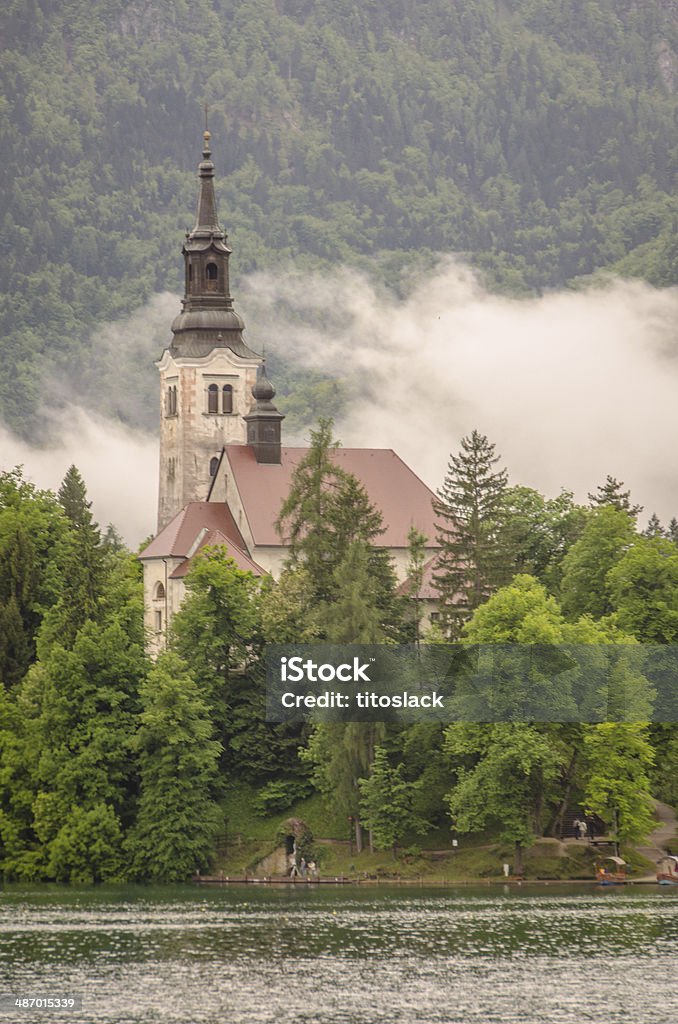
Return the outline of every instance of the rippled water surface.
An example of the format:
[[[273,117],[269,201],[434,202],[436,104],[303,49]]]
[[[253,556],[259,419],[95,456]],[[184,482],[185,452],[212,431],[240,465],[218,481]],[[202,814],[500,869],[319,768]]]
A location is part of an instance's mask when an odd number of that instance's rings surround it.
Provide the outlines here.
[[[511,1024],[515,1022],[571,1024],[678,1024],[678,890],[647,887],[613,890],[566,886],[506,888],[267,887],[251,885],[225,888],[68,890],[53,888],[0,890],[0,992],[31,996],[82,995],[83,1009],[77,1012],[0,1011],[1,1021],[62,1021],[127,1024],[162,1021],[186,1024],[336,1024],[462,1024]]]

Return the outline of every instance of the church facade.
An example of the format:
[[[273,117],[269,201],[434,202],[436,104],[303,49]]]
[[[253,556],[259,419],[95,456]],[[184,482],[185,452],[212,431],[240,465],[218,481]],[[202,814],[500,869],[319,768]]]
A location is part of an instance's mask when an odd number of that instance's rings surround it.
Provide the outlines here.
[[[185,287],[181,310],[171,325],[172,339],[157,364],[160,378],[160,448],[157,535],[140,555],[144,571],[145,623],[151,653],[156,654],[166,645],[168,628],[185,595],[185,578],[196,555],[205,545],[223,545],[239,567],[258,575],[268,573],[277,578],[288,554],[275,526],[295,470],[308,449],[282,445],[282,415],[274,404],[275,393],[262,358],[244,341],[244,322],[235,310],[230,292],[228,238],[218,222],[209,132],[205,130],[202,157],[199,167],[199,191],[196,223],[184,240]],[[375,508],[381,513],[385,530],[377,542],[390,550],[401,585],[407,588],[408,534],[412,525],[428,538],[428,558],[436,556],[435,521],[432,506],[433,493],[391,449],[338,448],[332,457],[363,484]],[[429,614],[435,605],[421,593]]]

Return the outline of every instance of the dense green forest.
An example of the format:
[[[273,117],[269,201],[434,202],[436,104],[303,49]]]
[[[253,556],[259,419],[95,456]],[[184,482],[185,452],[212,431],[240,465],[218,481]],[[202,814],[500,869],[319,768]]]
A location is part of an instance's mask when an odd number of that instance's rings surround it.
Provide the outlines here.
[[[238,275],[292,261],[299,267],[351,263],[397,290],[406,286],[408,269],[446,251],[460,254],[484,274],[489,287],[523,295],[563,286],[607,268],[663,285],[677,282],[676,221],[678,22],[675,6],[655,0],[377,0],[191,0],[7,0],[1,13],[0,120],[1,319],[0,418],[23,436],[38,436],[36,410],[58,406],[65,381],[80,381],[79,399],[139,425],[154,426],[155,396],[130,404],[123,398],[157,348],[116,369],[121,394],[110,388],[110,366],[97,355],[96,324],[126,315],[156,291],[180,289],[182,231],[191,223],[203,104],[209,103],[221,212],[234,248],[235,291]],[[299,383],[280,366],[283,400]],[[312,418],[313,394],[301,407]]]
[[[440,519],[458,524],[453,533],[441,527],[438,588],[442,618],[429,627],[422,619],[420,601],[399,593],[390,556],[377,542],[383,525],[359,482],[333,462],[331,424],[323,421],[295,474],[279,520],[290,554],[278,582],[239,570],[221,547],[206,548],[189,572],[187,598],[173,620],[167,650],[152,664],[144,654],[140,564],[111,531],[102,538],[90,512],[83,480],[72,466],[57,495],[36,490],[17,470],[0,475],[0,870],[6,879],[67,881],[180,880],[214,863],[214,855],[261,825],[270,852],[282,821],[315,793],[321,804],[319,835],[343,838],[351,821],[357,855],[365,847],[413,853],[429,834],[446,847],[452,835],[481,835],[512,845],[516,872],[522,872],[524,853],[542,836],[560,837],[577,812],[628,849],[653,829],[652,796],[678,801],[678,724],[652,724],[654,688],[638,664],[623,655],[643,644],[670,645],[678,639],[678,521],[664,527],[656,519],[640,534],[629,494],[611,477],[580,507],[566,491],[555,500],[510,483],[490,442],[477,432],[464,440],[441,489]],[[491,683],[491,721],[462,711],[478,695],[457,690],[460,721],[267,723],[264,711],[264,648],[270,643],[444,644],[450,639],[466,644],[586,645],[596,659],[600,650],[617,651],[614,686],[624,699],[624,714],[559,719],[564,683],[536,669]],[[410,596],[422,579],[422,536],[410,532]],[[551,713],[536,722],[517,712],[527,691]],[[308,830],[300,824],[298,855],[324,859]],[[459,558],[467,568],[460,583]]]

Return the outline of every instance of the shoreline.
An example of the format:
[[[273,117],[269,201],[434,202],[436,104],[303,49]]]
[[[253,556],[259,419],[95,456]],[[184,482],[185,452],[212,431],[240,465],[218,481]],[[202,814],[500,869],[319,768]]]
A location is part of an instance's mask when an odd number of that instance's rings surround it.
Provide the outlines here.
[[[313,879],[288,878],[283,876],[277,877],[233,877],[206,876],[193,878],[191,883],[199,885],[281,885],[315,887],[319,885],[342,886],[350,885],[379,887],[396,886],[406,886],[424,888],[442,888],[483,886],[487,887],[511,885],[517,887],[527,886],[590,885],[600,889],[653,885],[663,889],[672,886],[660,886],[656,879],[643,877],[611,885],[600,884],[594,877],[561,879],[500,877],[485,879],[434,879],[424,876],[420,878],[366,878],[332,877]]]

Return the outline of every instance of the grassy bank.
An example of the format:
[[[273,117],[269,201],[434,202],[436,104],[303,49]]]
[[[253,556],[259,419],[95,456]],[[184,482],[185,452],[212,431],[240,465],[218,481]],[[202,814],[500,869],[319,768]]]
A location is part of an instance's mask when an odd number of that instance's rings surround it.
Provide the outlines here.
[[[459,838],[457,847],[453,846],[452,832],[441,828],[433,831],[415,844],[406,842],[396,851],[364,851],[358,854],[349,839],[349,824],[332,809],[328,809],[319,795],[315,795],[279,813],[266,815],[253,813],[254,788],[239,786],[230,790],[224,802],[227,830],[212,869],[230,878],[254,874],[260,861],[274,850],[282,825],[288,818],[300,818],[314,835],[314,850],[322,877],[342,876],[356,879],[385,880],[421,880],[429,884],[498,879],[504,876],[503,864],[508,863],[510,872],[514,871],[514,851],[510,845],[502,843],[491,833]],[[595,861],[613,851],[577,842],[563,843],[555,839],[541,839],[524,852],[524,877],[529,880],[549,880],[594,879]],[[629,865],[631,879],[653,872],[656,866],[633,849],[622,849],[622,855]]]

